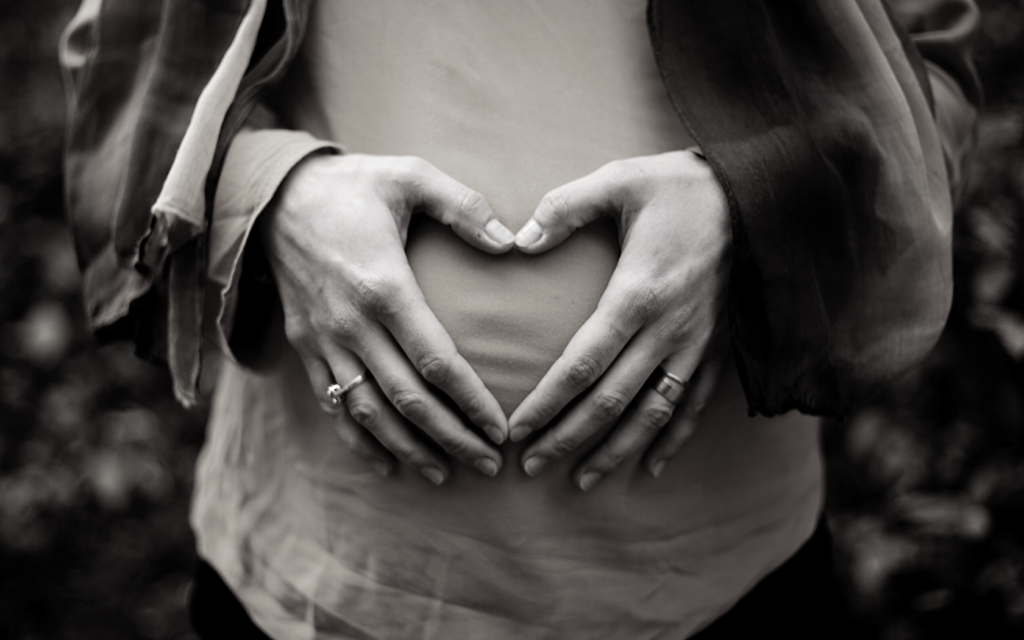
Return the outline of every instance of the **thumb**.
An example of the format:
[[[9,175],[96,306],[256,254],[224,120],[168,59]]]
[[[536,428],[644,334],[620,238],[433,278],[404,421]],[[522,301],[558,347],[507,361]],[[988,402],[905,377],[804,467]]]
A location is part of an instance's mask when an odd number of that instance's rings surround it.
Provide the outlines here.
[[[433,166],[428,164],[419,178],[414,184],[427,215],[452,228],[457,235],[470,245],[487,253],[498,254],[508,251],[513,245],[514,237],[510,230],[502,224],[482,195],[457,181]]]
[[[599,174],[595,173],[552,190],[543,197],[530,220],[522,227],[515,237],[515,244],[520,251],[529,254],[541,253],[559,245],[575,231],[614,209],[608,194],[607,184]]]

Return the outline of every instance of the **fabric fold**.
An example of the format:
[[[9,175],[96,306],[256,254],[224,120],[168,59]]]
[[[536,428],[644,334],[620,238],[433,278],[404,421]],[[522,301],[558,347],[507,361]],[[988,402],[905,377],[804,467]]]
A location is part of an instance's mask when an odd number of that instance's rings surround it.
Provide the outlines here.
[[[950,188],[939,131],[931,114],[928,95],[882,3],[871,1],[777,5],[760,1],[743,10],[676,0],[653,0],[650,11],[653,42],[672,101],[727,190],[733,219],[734,255],[728,306],[733,347],[751,412],[772,416],[794,408],[808,413],[843,416],[924,357],[943,329],[952,294]]]
[[[816,0],[784,7],[762,2],[691,3],[678,0],[652,0],[652,39],[679,110],[730,192],[736,242],[731,300],[732,334],[751,409],[769,415],[790,409],[841,415],[923,357],[941,329],[949,302],[949,195],[963,193],[963,165],[971,150],[980,92],[969,56],[979,13],[971,0]],[[261,93],[284,74],[302,41],[311,0],[165,0],[162,5],[124,0],[86,0],[62,39],[61,54],[70,104],[66,165],[67,207],[86,281],[85,304],[90,327],[103,339],[133,338],[140,353],[168,357],[178,399],[194,405],[201,362],[209,208],[226,148]],[[900,295],[919,274],[921,287],[910,296]],[[896,32],[905,28],[914,46],[902,46]],[[884,10],[888,5],[900,26],[894,26]],[[914,79],[926,67],[926,86]]]
[[[208,339],[233,361],[238,362],[231,340],[239,298],[239,284],[242,277],[242,259],[258,216],[272,200],[279,186],[294,166],[313,153],[322,152],[341,153],[340,145],[317,139],[305,132],[273,129],[241,132],[236,136],[226,156],[216,194],[209,236],[210,240],[207,280],[212,295],[211,304],[207,306],[207,322],[205,331]],[[266,318],[248,316],[244,319],[247,324],[266,322]],[[269,295],[276,295],[270,287]]]

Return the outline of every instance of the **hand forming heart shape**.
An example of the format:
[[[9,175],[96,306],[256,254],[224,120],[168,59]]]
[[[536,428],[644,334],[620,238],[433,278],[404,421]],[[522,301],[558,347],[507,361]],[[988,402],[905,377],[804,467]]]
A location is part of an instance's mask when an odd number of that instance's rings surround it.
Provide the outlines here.
[[[633,403],[645,380],[660,362],[677,375],[689,379],[705,353],[721,308],[729,243],[728,215],[722,191],[706,163],[688,151],[614,162],[547,195],[514,241],[524,253],[542,253],[557,245],[578,228],[605,214],[618,222],[623,252],[598,307],[535,389],[506,422],[496,400],[462,356],[423,299],[403,250],[410,218],[420,211],[448,225],[468,244],[491,254],[510,251],[514,240],[480,195],[420,159],[365,156],[314,156],[297,165],[260,221],[260,229],[285,309],[287,337],[302,358],[326,412],[337,414],[324,391],[335,381],[346,383],[368,368],[376,383],[355,386],[346,398],[349,411],[366,432],[348,433],[345,441],[386,476],[394,466],[393,455],[439,485],[450,474],[446,460],[417,439],[409,424],[415,425],[452,456],[492,476],[502,467],[501,454],[483,441],[427,389],[424,380],[454,400],[461,411],[499,445],[510,431],[514,441],[549,426],[524,453],[524,467],[530,475],[576,448],[593,433],[625,418],[577,470],[577,482],[585,491],[655,437],[675,407],[651,389]],[[648,455],[648,468],[656,476],[692,430],[691,418],[665,431]],[[713,387],[712,365],[705,365],[684,401],[687,415],[693,419]],[[555,424],[547,425],[574,397],[587,396]]]

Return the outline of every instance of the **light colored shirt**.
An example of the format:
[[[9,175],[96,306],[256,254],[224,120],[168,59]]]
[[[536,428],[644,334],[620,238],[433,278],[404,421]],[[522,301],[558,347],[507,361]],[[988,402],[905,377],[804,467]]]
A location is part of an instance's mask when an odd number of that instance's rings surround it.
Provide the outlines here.
[[[813,529],[820,510],[822,485],[816,420],[793,414],[774,419],[748,418],[736,374],[728,371],[691,442],[656,480],[631,460],[586,495],[570,483],[570,471],[587,448],[529,479],[518,464],[521,445],[504,444],[505,467],[495,479],[455,465],[449,482],[437,488],[408,469],[383,479],[347,451],[320,410],[299,360],[289,349],[269,370],[257,374],[229,362],[220,381],[198,474],[192,519],[201,555],[217,568],[259,625],[274,638],[683,638],[710,622],[797,549]],[[436,0],[400,4],[335,0],[315,3],[303,49],[277,99],[289,124],[308,133],[269,131],[243,133],[234,141],[220,182],[211,233],[211,280],[220,284],[219,343],[232,323],[240,254],[254,219],[297,159],[336,140],[355,153],[418,155],[482,194],[509,228],[519,229],[545,192],[613,160],[684,148],[692,144],[670,107],[650,49],[642,1],[526,2]],[[550,254],[488,256],[468,247],[442,226],[419,220],[409,234],[408,256],[427,301],[507,413],[530,391],[595,307],[619,255],[613,225],[588,226]]]

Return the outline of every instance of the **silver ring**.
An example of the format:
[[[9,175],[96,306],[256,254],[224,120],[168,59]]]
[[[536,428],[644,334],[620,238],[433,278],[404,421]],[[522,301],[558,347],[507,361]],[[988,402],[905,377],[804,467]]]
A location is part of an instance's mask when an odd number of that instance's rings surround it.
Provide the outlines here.
[[[343,386],[336,383],[330,385],[327,389],[326,394],[330,399],[332,404],[336,406],[341,404],[349,392],[357,386],[370,378],[368,370],[360,374]]]
[[[671,404],[676,405],[682,400],[688,385],[688,382],[673,374],[659,367],[658,372],[662,375],[653,386],[654,391],[666,398]]]

